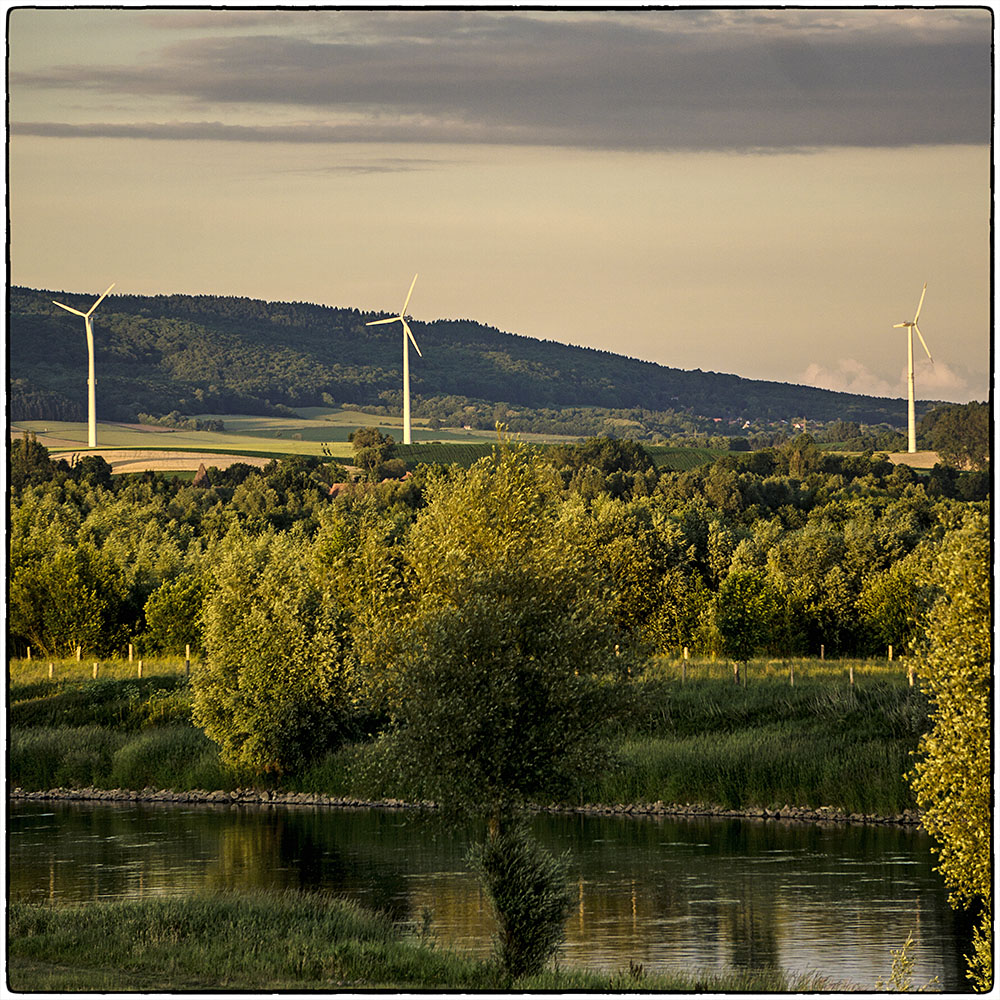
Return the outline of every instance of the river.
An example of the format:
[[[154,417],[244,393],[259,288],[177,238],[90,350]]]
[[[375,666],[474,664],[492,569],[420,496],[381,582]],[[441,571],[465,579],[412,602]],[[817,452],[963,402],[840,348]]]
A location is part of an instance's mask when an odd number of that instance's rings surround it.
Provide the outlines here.
[[[814,972],[867,989],[891,971],[891,953],[913,933],[916,986],[937,977],[940,989],[965,992],[962,952],[968,949],[966,933],[950,909],[924,832],[907,827],[778,822],[747,819],[541,815],[533,820],[533,832],[551,851],[568,853],[577,898],[558,959],[561,965],[621,969],[640,962],[647,971],[779,967],[791,972]],[[8,803],[8,890],[11,899],[71,901],[257,887],[315,890],[344,895],[418,924],[425,907],[431,916],[430,929],[440,943],[487,954],[492,925],[488,905],[464,861],[472,830],[446,830],[407,811],[271,806],[229,806],[59,802],[53,800]]]

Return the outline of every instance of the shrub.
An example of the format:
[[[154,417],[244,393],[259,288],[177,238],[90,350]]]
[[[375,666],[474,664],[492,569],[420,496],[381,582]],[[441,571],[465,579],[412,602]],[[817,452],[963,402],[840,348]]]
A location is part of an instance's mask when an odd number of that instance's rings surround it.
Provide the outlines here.
[[[563,938],[565,923],[572,905],[572,894],[568,885],[566,856],[555,858],[526,834],[523,827],[489,836],[484,844],[475,846],[470,853],[470,859],[489,897],[498,925],[498,933],[495,940],[497,957],[505,973],[513,978],[537,974],[555,952]]]

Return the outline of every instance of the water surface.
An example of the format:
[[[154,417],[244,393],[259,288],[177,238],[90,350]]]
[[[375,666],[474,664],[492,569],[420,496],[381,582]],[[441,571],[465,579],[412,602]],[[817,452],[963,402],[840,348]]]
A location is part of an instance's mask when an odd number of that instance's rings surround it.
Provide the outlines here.
[[[813,971],[866,988],[891,971],[891,954],[913,932],[916,986],[936,976],[945,991],[966,990],[961,953],[969,947],[949,906],[924,833],[910,828],[800,824],[717,818],[538,816],[532,832],[553,852],[568,851],[577,898],[558,959],[561,965],[621,969],[636,961],[649,971],[779,967],[794,973]],[[488,954],[493,927],[489,906],[464,860],[473,829],[446,830],[406,812],[308,807],[81,803],[11,802],[8,808],[8,888],[11,899],[74,901],[257,887],[314,890],[347,896],[416,924],[427,907],[438,942]]]

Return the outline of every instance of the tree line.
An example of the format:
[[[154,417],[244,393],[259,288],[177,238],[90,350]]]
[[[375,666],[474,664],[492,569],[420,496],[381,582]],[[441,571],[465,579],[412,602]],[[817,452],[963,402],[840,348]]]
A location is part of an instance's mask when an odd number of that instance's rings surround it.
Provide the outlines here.
[[[872,454],[837,455],[821,451],[806,434],[778,448],[729,455],[687,472],[660,472],[638,443],[597,437],[581,445],[552,446],[537,453],[553,485],[552,508],[579,549],[592,553],[607,587],[607,604],[616,624],[656,652],[732,653],[726,630],[734,607],[759,603],[754,649],[779,655],[816,654],[822,644],[828,654],[884,654],[889,645],[902,654],[913,646],[920,588],[916,581],[925,547],[968,510],[985,509],[989,486],[987,473],[919,475]],[[285,458],[259,470],[243,464],[208,471],[196,485],[153,473],[115,477],[100,457],[84,456],[71,469],[28,436],[11,448],[10,625],[13,642],[58,656],[80,645],[96,654],[111,655],[131,641],[151,651],[204,646],[204,602],[213,600],[218,554],[267,536],[310,551],[334,524],[349,537],[375,513],[393,526],[381,543],[390,554],[410,532],[427,504],[429,483],[461,479],[462,470],[420,464],[401,482],[406,466],[370,427],[354,435],[359,466],[371,481],[330,495],[331,483],[350,479],[338,463],[317,458]]]

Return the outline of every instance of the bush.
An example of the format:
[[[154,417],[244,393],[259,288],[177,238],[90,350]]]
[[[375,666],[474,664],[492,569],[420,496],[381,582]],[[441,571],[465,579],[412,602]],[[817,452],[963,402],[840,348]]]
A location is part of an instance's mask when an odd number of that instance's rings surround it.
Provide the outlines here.
[[[475,846],[470,853],[470,859],[490,900],[498,925],[498,933],[495,940],[497,957],[505,973],[512,978],[537,974],[555,952],[563,938],[565,923],[571,909],[573,898],[568,884],[566,856],[555,858],[528,836],[521,827],[512,831],[491,835],[484,844]]]

